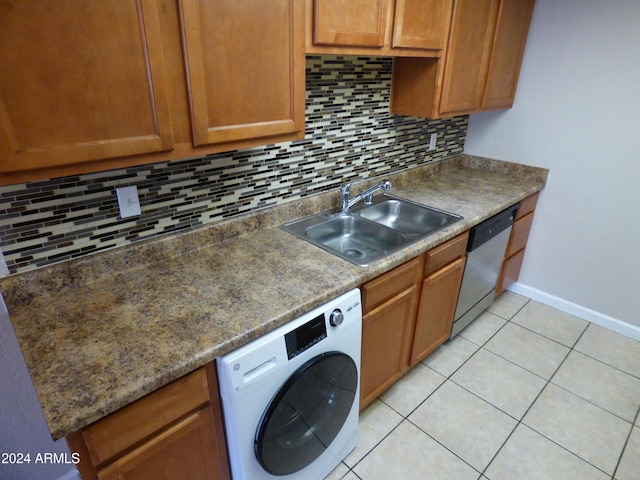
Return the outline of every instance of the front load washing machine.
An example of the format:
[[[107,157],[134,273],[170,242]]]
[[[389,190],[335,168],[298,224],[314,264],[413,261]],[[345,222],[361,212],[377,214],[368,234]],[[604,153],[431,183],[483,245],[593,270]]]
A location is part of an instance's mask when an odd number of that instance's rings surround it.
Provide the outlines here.
[[[222,357],[217,359],[219,383],[232,475],[234,480],[260,480],[267,479],[298,480],[322,480],[356,446],[358,432],[359,396],[359,378],[362,316],[359,290],[355,289],[331,301]]]

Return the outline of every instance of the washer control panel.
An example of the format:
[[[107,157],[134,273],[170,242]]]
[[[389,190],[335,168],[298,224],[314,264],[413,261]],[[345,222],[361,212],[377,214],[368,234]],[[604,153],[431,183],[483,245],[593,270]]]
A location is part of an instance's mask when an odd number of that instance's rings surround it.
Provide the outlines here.
[[[288,359],[290,360],[327,337],[327,333],[324,314],[320,314],[308,322],[285,334],[285,341]]]

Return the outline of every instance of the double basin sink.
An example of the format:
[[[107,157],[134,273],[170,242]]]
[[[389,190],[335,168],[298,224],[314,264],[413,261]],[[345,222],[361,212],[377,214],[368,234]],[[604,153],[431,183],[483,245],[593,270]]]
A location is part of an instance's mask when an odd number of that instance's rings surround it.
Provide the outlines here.
[[[344,212],[334,210],[323,212],[282,225],[283,229],[325,250],[360,266],[367,266],[462,219],[460,216],[393,196],[388,194],[374,196],[371,205],[364,204]]]

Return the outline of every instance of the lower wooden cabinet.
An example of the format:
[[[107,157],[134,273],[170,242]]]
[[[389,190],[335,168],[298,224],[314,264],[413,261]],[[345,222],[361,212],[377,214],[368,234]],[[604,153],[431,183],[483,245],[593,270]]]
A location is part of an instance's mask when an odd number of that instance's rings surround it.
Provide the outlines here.
[[[415,319],[419,293],[419,284],[422,273],[423,257],[422,255],[369,282],[362,287],[363,305],[363,328],[361,364],[360,405],[361,410],[402,376],[408,368],[408,356],[410,352],[412,331]]]
[[[441,269],[425,278],[422,285],[420,300],[420,307],[417,318],[410,361],[410,365],[414,365],[429,354],[450,337],[457,301],[465,265],[466,257],[462,256]]]
[[[206,408],[189,416],[131,452],[98,471],[97,479],[112,480],[124,479],[131,480],[168,479],[215,479],[222,478],[217,471],[218,467],[215,462],[215,436],[212,428],[213,416],[210,408]]]
[[[361,410],[400,378],[410,368],[449,338],[464,269],[468,231],[435,248],[362,286],[363,304],[363,326],[361,372]]]
[[[521,201],[512,230],[506,252],[503,264],[496,288],[496,296],[500,294],[518,280],[531,227],[539,193],[535,193]]]
[[[79,472],[84,480],[94,479],[107,480],[116,479],[143,480],[150,479],[221,480],[230,478],[215,366],[211,363],[67,437],[67,442],[71,450],[80,454]]]

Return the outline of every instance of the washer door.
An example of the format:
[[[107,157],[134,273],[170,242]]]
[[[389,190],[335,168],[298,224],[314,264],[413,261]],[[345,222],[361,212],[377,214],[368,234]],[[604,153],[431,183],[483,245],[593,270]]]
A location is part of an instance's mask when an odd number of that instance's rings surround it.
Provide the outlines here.
[[[305,363],[291,376],[274,397],[263,415],[256,433],[255,448],[257,459],[265,470],[274,475],[287,475],[300,470],[310,464],[322,454],[339,433],[349,414],[355,398],[358,382],[358,375],[355,362],[346,354],[337,352],[329,352],[317,356]]]

